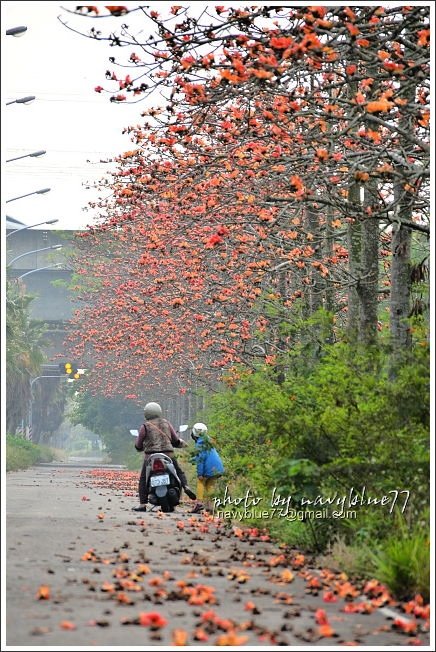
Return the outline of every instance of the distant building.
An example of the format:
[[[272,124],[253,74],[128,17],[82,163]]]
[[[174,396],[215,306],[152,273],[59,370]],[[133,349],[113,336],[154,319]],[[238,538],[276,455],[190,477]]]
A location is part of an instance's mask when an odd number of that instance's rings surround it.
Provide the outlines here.
[[[24,226],[18,220],[8,217],[7,222],[7,252],[8,278],[20,278],[28,293],[34,297],[29,307],[30,318],[45,322],[47,329],[46,339],[47,343],[44,347],[48,360],[57,360],[59,355],[64,356],[64,342],[66,333],[65,324],[71,317],[77,305],[73,303],[73,295],[68,287],[71,281],[72,273],[68,266],[68,250],[74,247],[74,239],[76,231],[63,231],[47,229],[27,229],[13,233],[11,232]],[[63,249],[38,251],[59,244],[63,245]],[[48,267],[59,262],[60,267]],[[9,263],[19,257],[13,264]],[[31,251],[36,252],[23,255]]]

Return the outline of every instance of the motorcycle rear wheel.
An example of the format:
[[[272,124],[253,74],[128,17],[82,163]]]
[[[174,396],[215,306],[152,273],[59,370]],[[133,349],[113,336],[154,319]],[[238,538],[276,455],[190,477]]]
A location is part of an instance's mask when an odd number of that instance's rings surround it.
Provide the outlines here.
[[[160,499],[160,505],[162,512],[168,513],[174,511],[174,508],[170,503],[167,497],[165,497]]]

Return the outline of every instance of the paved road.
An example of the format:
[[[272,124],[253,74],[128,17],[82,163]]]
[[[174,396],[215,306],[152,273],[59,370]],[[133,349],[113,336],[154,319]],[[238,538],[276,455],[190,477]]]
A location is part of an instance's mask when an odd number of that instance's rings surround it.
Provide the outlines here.
[[[424,619],[404,614],[399,608],[391,605],[386,611],[386,595],[376,583],[362,594],[342,576],[312,567],[298,552],[276,546],[254,530],[250,532],[232,528],[209,517],[188,514],[193,504],[188,502],[169,515],[153,512],[138,515],[130,509],[136,502],[137,475],[122,470],[37,467],[26,471],[7,474],[7,613],[6,646],[72,646],[76,647],[115,646],[162,646],[176,643],[202,647],[220,645],[319,647],[341,648],[345,644],[364,646],[392,646],[429,645]],[[392,626],[397,615],[403,618],[407,632]]]

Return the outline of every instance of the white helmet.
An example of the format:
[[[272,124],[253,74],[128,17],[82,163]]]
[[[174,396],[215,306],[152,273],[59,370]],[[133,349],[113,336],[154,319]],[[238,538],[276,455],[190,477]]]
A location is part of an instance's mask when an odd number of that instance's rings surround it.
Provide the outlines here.
[[[195,437],[199,437],[207,434],[208,430],[207,426],[203,423],[195,423],[192,429],[192,433]]]
[[[144,415],[145,419],[151,419],[155,418],[163,416],[162,415],[162,409],[160,405],[158,403],[154,402],[150,402],[145,405],[144,410]]]

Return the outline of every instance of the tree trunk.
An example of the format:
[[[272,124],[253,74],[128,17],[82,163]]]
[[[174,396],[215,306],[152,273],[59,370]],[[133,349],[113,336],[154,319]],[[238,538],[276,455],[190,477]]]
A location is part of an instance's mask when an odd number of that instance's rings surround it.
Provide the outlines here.
[[[350,285],[348,295],[348,319],[347,328],[349,339],[352,340],[356,339],[359,329],[359,317],[360,313],[359,306],[359,298],[357,290],[357,283],[359,282],[361,266],[361,257],[362,225],[357,219],[354,222],[349,224],[347,236],[348,242]],[[351,207],[356,207],[361,204],[360,195],[360,184],[353,183],[350,187],[348,201]],[[352,209],[355,215],[358,211]]]
[[[332,219],[331,214],[330,208],[328,211],[325,229],[325,235],[323,243],[323,258],[329,258],[333,256],[333,249],[334,231],[330,224]],[[328,276],[324,281],[324,306],[326,310],[331,313],[334,313],[335,309],[335,294],[333,286]]]
[[[401,221],[412,221],[415,196],[413,192],[408,192],[405,187],[408,176],[406,170],[396,183],[394,191],[395,212],[399,222],[393,224],[391,248],[392,253],[390,318],[391,336],[394,348],[409,347],[411,343],[410,327],[408,322],[411,300],[411,279],[410,275],[411,259],[411,245],[412,231],[401,225]],[[413,77],[402,82],[401,96],[409,102],[415,101],[416,87]],[[407,155],[413,153],[413,143],[407,139],[399,153],[401,157],[405,158],[405,166],[407,166]],[[402,129],[413,135],[413,124],[411,118],[402,118],[399,123]],[[398,172],[402,173],[403,169],[400,163],[396,168]]]
[[[282,303],[287,300],[287,275],[285,269],[281,269],[278,273],[278,288]],[[285,352],[287,346],[283,334],[281,325],[279,320],[278,327],[278,333],[277,346],[280,357]],[[284,364],[280,362],[275,366],[275,371],[278,384],[282,384],[286,379]]]
[[[308,295],[309,316],[313,314],[323,305],[323,285],[319,270],[312,268],[308,275],[310,276],[311,283]],[[306,212],[306,224],[308,232],[314,236],[315,248],[320,248],[320,236],[319,219],[318,212],[313,207],[309,205]],[[314,259],[319,261],[320,257],[319,253],[314,253]]]
[[[360,304],[359,340],[366,344],[372,344],[376,342],[377,336],[378,310],[378,293],[379,271],[378,263],[379,237],[379,226],[378,221],[369,217],[363,221],[361,234],[362,238],[361,263],[362,276],[358,288],[358,293]],[[365,205],[371,205],[371,188],[370,186],[365,189]]]
[[[393,226],[392,242],[391,246],[392,252],[391,277],[390,323],[391,329],[391,337],[396,349],[397,347],[408,347],[411,343],[411,337],[408,319],[410,308],[410,296],[411,292],[410,267],[411,231],[398,224]]]

